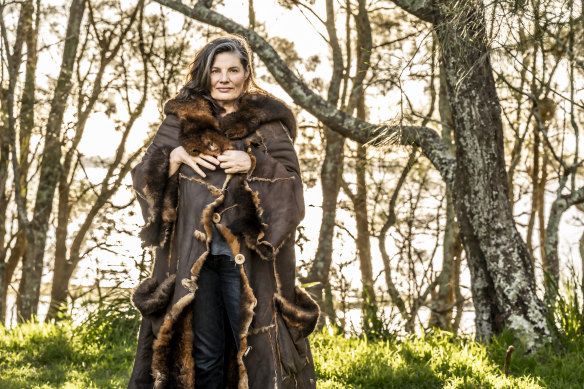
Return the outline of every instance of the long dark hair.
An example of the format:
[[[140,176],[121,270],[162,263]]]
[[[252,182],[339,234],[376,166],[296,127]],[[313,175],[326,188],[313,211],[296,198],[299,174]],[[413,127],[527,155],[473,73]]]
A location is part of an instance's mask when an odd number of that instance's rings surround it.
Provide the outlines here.
[[[223,110],[210,95],[211,84],[210,81],[210,71],[216,55],[221,53],[228,52],[234,53],[238,56],[243,67],[244,71],[249,70],[249,76],[245,82],[243,89],[244,93],[252,91],[264,92],[264,90],[257,85],[254,76],[251,59],[251,51],[247,43],[243,37],[234,34],[219,37],[214,39],[209,42],[196,53],[193,61],[190,65],[188,74],[186,78],[186,83],[174,98],[177,100],[190,100],[200,96],[211,102],[215,115],[223,111]]]

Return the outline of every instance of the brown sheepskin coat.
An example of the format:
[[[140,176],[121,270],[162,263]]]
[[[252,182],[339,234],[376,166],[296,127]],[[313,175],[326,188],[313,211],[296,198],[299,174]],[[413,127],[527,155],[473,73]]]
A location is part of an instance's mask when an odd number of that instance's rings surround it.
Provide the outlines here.
[[[196,295],[198,275],[210,249],[213,221],[229,245],[241,275],[242,287],[239,330],[240,346],[238,352],[230,336],[226,337],[225,375],[227,388],[312,388],[316,387],[314,368],[307,337],[314,330],[319,314],[318,306],[303,289],[295,285],[295,229],[304,215],[303,187],[293,143],[296,133],[296,124],[293,114],[282,102],[267,94],[251,93],[243,96],[237,111],[217,119],[213,116],[209,102],[200,97],[186,101],[170,100],[165,107],[166,117],[142,160],[132,171],[133,182],[146,223],[141,233],[144,244],[155,247],[156,257],[151,277],[142,282],[135,291],[133,302],[143,315],[139,336],[137,352],[129,388],[194,388],[195,377],[194,373],[192,317],[205,312],[194,312],[192,303]],[[172,177],[168,178],[170,151],[181,145],[194,156],[201,152],[216,155],[227,149],[247,151],[253,163],[250,172],[243,174],[227,174],[220,167],[214,171],[203,168],[208,177],[202,178],[184,163]]]

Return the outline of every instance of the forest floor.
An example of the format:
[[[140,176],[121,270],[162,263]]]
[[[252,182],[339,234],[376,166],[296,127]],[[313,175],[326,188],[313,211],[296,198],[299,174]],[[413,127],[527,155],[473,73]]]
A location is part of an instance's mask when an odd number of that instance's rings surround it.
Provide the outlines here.
[[[312,334],[310,339],[316,367],[318,388],[570,388],[584,388],[584,340],[546,346],[529,355],[519,346],[512,356],[509,376],[502,374],[506,351],[512,340],[511,334],[502,334],[486,346],[464,337],[456,337],[444,332],[429,336],[382,340],[348,337],[323,331]],[[136,344],[136,321],[107,323],[103,321],[88,328],[80,326],[73,327],[66,322],[61,325],[30,323],[11,329],[0,328],[0,389],[33,388],[125,388],[131,370]]]

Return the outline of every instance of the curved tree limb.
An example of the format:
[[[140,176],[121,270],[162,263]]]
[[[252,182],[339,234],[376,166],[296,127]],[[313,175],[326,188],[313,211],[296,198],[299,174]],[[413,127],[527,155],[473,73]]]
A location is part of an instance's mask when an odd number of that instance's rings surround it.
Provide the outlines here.
[[[255,52],[265,64],[272,75],[282,88],[286,91],[296,104],[308,111],[324,124],[336,132],[360,143],[378,145],[388,142],[406,145],[417,145],[439,172],[447,185],[452,185],[455,162],[454,157],[449,149],[441,140],[436,132],[426,127],[414,126],[393,126],[372,124],[354,117],[338,109],[311,90],[291,71],[270,44],[255,32],[206,7],[200,1],[191,7],[176,0],[154,0],[157,2],[200,22],[218,27],[227,32],[238,34],[244,37]]]

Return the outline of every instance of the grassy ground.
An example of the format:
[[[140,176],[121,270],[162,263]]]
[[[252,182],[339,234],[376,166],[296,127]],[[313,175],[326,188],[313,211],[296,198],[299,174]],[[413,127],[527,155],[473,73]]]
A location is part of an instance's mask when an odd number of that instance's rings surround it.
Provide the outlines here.
[[[502,374],[505,352],[511,341],[511,336],[507,334],[499,337],[487,347],[465,338],[456,338],[444,333],[423,338],[377,341],[332,335],[325,331],[310,336],[317,372],[319,388],[554,388],[584,388],[584,341],[571,342],[562,346],[548,346],[529,356],[519,347],[512,357],[510,374],[507,378]],[[40,324],[26,324],[11,330],[0,328],[0,388],[125,388],[131,369],[135,345],[135,321],[108,323],[104,321],[97,326],[72,328],[68,325]]]

